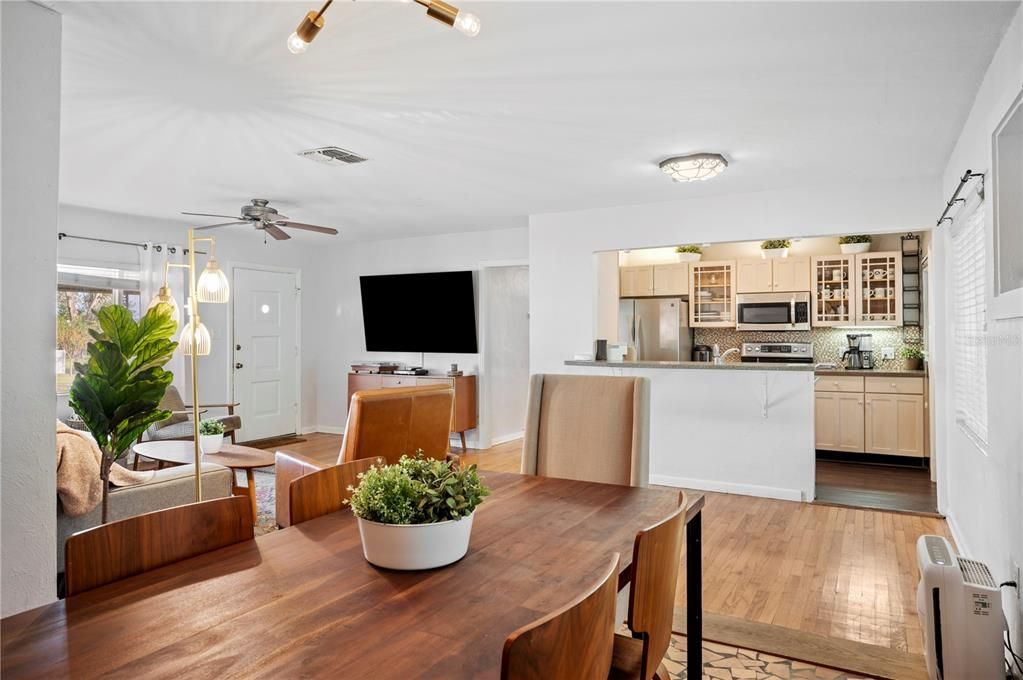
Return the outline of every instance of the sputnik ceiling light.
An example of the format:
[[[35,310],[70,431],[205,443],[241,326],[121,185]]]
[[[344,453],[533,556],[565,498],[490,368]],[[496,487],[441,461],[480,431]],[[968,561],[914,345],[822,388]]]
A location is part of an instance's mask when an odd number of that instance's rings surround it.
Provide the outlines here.
[[[481,26],[480,19],[472,13],[461,11],[457,8],[440,0],[414,0],[419,4],[427,8],[427,16],[453,27],[462,33],[470,37],[478,36]],[[294,54],[302,54],[324,26],[323,15],[334,0],[327,0],[318,11],[309,11],[294,32],[289,37],[287,41],[287,47]]]
[[[713,178],[722,173],[728,167],[728,162],[722,155],[714,153],[700,153],[668,158],[660,163],[659,167],[676,182],[684,182],[701,181]]]

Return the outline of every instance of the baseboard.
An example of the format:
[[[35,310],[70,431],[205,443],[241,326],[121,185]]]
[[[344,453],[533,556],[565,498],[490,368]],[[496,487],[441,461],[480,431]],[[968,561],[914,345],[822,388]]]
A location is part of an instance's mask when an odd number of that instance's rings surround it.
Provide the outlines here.
[[[502,444],[523,438],[524,434],[524,430],[519,432],[507,435],[491,438],[490,447],[494,447]]]
[[[741,484],[661,475],[649,475],[649,484],[689,489],[734,494],[802,502],[804,497],[799,489],[792,489],[745,484]]]
[[[344,427],[338,427],[322,425],[311,425],[302,428],[301,434],[320,433],[327,434],[344,435]]]
[[[946,513],[945,519],[957,551],[961,555],[969,555],[973,554],[969,549],[957,524],[952,513]]]

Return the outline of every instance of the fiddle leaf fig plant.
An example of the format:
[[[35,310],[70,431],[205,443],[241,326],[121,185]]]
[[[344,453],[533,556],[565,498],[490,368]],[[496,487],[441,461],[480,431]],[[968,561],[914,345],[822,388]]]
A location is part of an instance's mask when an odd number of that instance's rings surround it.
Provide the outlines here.
[[[102,522],[107,523],[109,474],[114,462],[124,456],[131,444],[152,424],[168,418],[171,413],[158,407],[174,375],[162,368],[171,358],[177,346],[171,338],[177,328],[170,305],[160,304],[152,308],[136,323],[128,309],[119,305],[107,305],[98,312],[99,330],[89,330],[93,340],[87,346],[88,361],[75,364],[77,375],[70,388],[69,401],[71,407],[84,423],[97,442],[102,453],[101,476],[103,481]]]

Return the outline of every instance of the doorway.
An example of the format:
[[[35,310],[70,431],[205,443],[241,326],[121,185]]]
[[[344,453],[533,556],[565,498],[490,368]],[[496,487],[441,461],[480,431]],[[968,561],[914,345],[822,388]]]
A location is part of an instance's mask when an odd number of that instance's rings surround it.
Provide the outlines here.
[[[234,401],[238,403],[237,412],[241,417],[242,429],[237,433],[240,441],[252,441],[298,433],[299,405],[300,346],[298,334],[299,324],[299,272],[295,270],[258,268],[245,266],[232,267],[234,296],[232,305],[233,337],[232,368]]]
[[[522,437],[529,380],[529,267],[523,264],[481,265],[480,276],[482,344],[481,349],[482,389],[480,447],[487,448]]]

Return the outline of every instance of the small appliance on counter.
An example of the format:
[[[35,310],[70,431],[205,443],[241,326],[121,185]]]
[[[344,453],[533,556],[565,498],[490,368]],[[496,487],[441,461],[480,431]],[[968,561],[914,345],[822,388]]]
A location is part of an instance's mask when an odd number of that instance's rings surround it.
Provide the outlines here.
[[[758,343],[743,343],[741,348],[740,359],[743,362],[774,363],[814,363],[812,343],[794,342],[787,343],[779,342],[760,342]]]
[[[695,345],[692,350],[692,361],[697,362],[712,362],[712,348],[708,345]]]
[[[872,336],[869,334],[847,334],[848,348],[842,355],[841,359],[845,362],[845,369],[857,370],[868,369],[873,368],[872,349]]]

